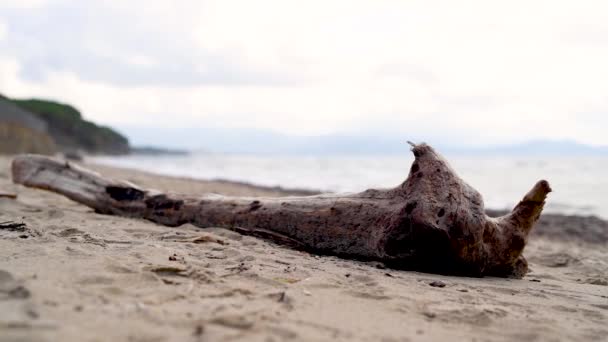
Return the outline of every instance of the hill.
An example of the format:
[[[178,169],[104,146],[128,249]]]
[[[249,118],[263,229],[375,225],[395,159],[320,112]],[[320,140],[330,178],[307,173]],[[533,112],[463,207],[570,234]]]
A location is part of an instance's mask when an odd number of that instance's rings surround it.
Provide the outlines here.
[[[51,154],[57,151],[57,147],[53,139],[49,134],[47,123],[33,114],[12,103],[10,99],[0,95],[0,154],[30,153]]]
[[[402,133],[394,131],[372,131],[364,133],[348,133],[313,136],[305,136],[287,135],[268,130],[249,128],[206,127],[206,126],[175,127],[140,125],[124,125],[118,128],[129,133],[129,137],[135,145],[146,145],[158,143],[158,138],[163,136],[163,143],[166,148],[193,150],[203,148],[207,151],[220,153],[286,155],[409,155],[410,146],[405,142],[409,140],[416,142],[427,142],[448,155],[517,156],[608,156],[608,146],[593,146],[570,140],[530,140],[519,143],[496,145],[464,145],[459,142],[439,137],[422,136],[415,133]]]
[[[12,99],[11,102],[23,110],[31,113],[46,125],[46,130],[57,146],[58,150],[65,152],[75,152],[82,151],[87,153],[104,154],[124,154],[129,153],[130,149],[128,139],[119,133],[108,127],[96,125],[95,123],[85,120],[77,109],[70,105],[48,100],[34,99]]]

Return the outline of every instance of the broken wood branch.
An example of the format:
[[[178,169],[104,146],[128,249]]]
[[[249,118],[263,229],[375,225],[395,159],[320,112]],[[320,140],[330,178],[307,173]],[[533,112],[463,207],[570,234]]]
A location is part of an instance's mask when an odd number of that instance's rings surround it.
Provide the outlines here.
[[[330,194],[301,197],[253,198],[210,195],[195,197],[143,189],[127,182],[111,180],[71,163],[36,155],[17,156],[12,163],[13,181],[22,185],[53,191],[92,208],[100,213],[147,219],[164,225],[173,226],[190,223],[200,227],[222,227],[321,254],[329,254],[352,258],[381,261],[392,267],[451,274],[479,276],[485,275],[521,277],[527,272],[527,264],[522,254],[529,233],[542,211],[547,194],[551,191],[548,182],[541,180],[527,193],[510,214],[497,218],[486,217],[481,195],[457,176],[445,159],[426,144],[413,145],[414,160],[408,178],[395,188],[383,190],[370,189],[357,194],[338,195]]]
[[[22,223],[19,223],[11,221],[8,221],[4,222],[0,222],[0,230],[15,231],[22,232],[26,230],[26,224]]]

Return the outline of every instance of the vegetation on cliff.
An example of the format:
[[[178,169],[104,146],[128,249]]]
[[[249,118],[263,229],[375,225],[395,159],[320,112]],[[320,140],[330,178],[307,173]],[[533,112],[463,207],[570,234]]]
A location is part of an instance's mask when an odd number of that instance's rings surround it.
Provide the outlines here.
[[[77,109],[70,105],[47,100],[33,99],[17,100],[13,99],[12,102],[21,108],[33,114],[46,123],[48,133],[52,138],[60,150],[64,152],[73,152],[82,151],[88,153],[117,154],[124,154],[129,153],[130,149],[128,139],[119,133],[108,127],[103,126],[99,126],[89,121],[85,120]]]

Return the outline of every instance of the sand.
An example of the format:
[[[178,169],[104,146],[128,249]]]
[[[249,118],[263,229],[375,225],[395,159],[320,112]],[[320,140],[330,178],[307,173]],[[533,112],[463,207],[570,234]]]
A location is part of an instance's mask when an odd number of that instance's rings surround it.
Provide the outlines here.
[[[0,230],[0,341],[461,341],[557,341],[608,340],[608,249],[605,242],[556,233],[554,239],[548,231],[576,231],[577,219],[557,220],[532,238],[525,252],[532,271],[522,280],[491,278],[465,278],[386,269],[381,264],[315,256],[218,228],[201,229],[188,225],[170,228],[139,220],[100,215],[60,196],[11,184],[8,168],[9,158],[0,158],[0,192],[12,192],[18,195],[16,199],[0,198],[0,222],[13,221],[26,226]],[[110,177],[126,179],[146,187],[189,193],[213,192],[232,195],[287,195],[288,191],[227,182],[207,182],[157,176],[135,171],[88,165]]]

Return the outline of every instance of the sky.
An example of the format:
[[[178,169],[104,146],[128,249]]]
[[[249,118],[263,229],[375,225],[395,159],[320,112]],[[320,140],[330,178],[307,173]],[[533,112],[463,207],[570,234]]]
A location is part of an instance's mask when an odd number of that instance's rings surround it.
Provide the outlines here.
[[[295,137],[340,134],[392,135],[474,146],[515,143],[539,139],[572,140],[591,145],[608,145],[608,1],[397,1],[381,0],[359,1],[222,0],[218,1],[66,0],[0,0],[0,93],[13,97],[38,97],[54,99],[73,104],[90,120],[124,129],[158,131],[167,128],[167,139],[185,129],[266,130]]]

